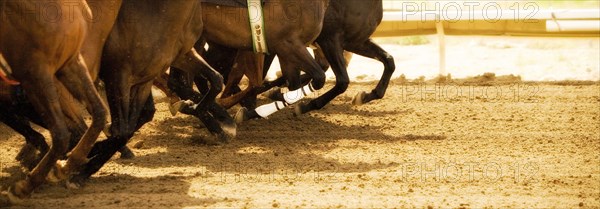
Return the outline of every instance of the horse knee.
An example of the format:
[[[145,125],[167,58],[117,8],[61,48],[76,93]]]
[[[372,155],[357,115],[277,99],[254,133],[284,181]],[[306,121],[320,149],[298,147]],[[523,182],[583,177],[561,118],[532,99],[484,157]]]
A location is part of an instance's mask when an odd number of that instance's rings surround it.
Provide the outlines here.
[[[106,124],[107,124],[108,116],[108,111],[104,105],[99,105],[94,111],[92,117],[92,122],[91,126],[95,127],[93,128],[103,129]]]
[[[324,87],[325,83],[325,76],[324,72],[321,71],[320,73],[315,73],[317,74],[312,75],[312,86],[316,89],[314,90],[318,90]]]
[[[385,59],[384,61],[385,69],[387,72],[392,73],[395,71],[396,67],[394,57],[387,53],[385,53]]]

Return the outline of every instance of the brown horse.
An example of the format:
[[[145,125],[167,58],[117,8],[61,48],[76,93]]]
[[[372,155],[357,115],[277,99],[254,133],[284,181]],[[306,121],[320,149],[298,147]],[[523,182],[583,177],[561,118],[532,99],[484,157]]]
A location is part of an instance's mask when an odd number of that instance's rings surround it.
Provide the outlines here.
[[[47,128],[48,126],[44,124],[39,114],[33,110],[33,106],[28,101],[21,87],[0,81],[0,85],[4,86],[2,89],[8,92],[0,96],[0,105],[3,111],[0,114],[0,120],[25,137],[26,143],[17,156],[17,160],[24,166],[31,169],[38,163],[48,150],[48,146],[43,136],[39,133],[30,127],[30,121],[40,126]],[[121,4],[121,0],[108,1],[94,0],[87,0],[92,12],[92,16],[86,18],[88,25],[88,32],[85,38],[81,51],[82,56],[85,61],[93,81],[97,78],[100,58],[104,43],[108,35],[111,30],[119,10]],[[61,104],[66,117],[67,126],[71,133],[71,138],[69,146],[69,150],[73,148],[87,128],[82,115],[79,110],[79,106],[71,94],[59,85],[58,87]],[[125,147],[121,151],[121,158],[129,158],[133,157],[133,153]]]
[[[201,35],[203,27],[201,7],[199,0],[125,0],[113,29],[104,47],[103,57],[101,63],[100,77],[105,83],[109,106],[111,110],[112,121],[108,139],[96,143],[89,155],[90,160],[79,174],[70,179],[74,183],[82,183],[89,177],[96,172],[112,157],[117,150],[124,146],[138,129],[147,122],[151,120],[155,111],[151,91],[153,80],[165,72],[171,64],[182,69],[192,69],[195,76],[207,78],[212,86],[207,97],[193,109],[202,114],[202,120],[210,131],[216,134],[221,139],[229,139],[235,137],[235,125],[230,116],[219,106],[215,102],[215,97],[222,89],[223,81],[221,76],[206,64],[194,50],[190,50]]]
[[[71,133],[67,127],[65,111],[70,109],[62,106],[59,95],[59,88],[65,88],[76,98],[84,102],[92,117],[92,124],[83,135],[69,156],[64,166],[57,167],[61,173],[68,174],[75,170],[87,161],[87,155],[106,122],[106,109],[98,93],[95,89],[84,60],[80,54],[80,50],[87,32],[87,25],[85,18],[92,17],[86,2],[82,0],[49,0],[39,1],[23,0],[21,1],[0,1],[0,51],[14,70],[13,75],[21,83],[36,111],[41,114],[44,122],[48,127],[52,136],[52,145],[46,154],[25,180],[18,181],[8,190],[8,197],[12,203],[19,202],[23,198],[28,197],[34,189],[43,183],[51,169],[55,166],[58,159],[66,154]],[[39,18],[39,14],[26,12],[23,8],[39,8],[50,5],[55,6],[59,12],[55,19]],[[74,2],[80,9],[70,9]]]

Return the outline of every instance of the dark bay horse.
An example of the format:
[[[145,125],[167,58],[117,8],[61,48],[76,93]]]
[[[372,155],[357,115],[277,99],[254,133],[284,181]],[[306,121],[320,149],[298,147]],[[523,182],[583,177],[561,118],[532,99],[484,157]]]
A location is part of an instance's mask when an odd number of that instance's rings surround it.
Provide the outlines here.
[[[358,105],[367,103],[373,100],[383,98],[392,75],[395,70],[395,65],[394,58],[379,46],[373,42],[370,38],[382,20],[383,14],[382,0],[331,0],[330,5],[325,15],[325,19],[322,32],[315,42],[318,46],[318,50],[314,50],[317,60],[324,70],[328,69],[330,65],[336,77],[336,84],[330,91],[307,103],[302,102],[297,105],[295,109],[295,114],[302,114],[314,110],[322,108],[337,96],[345,92],[349,84],[349,79],[347,71],[348,62],[344,55],[345,51],[351,52],[360,55],[378,60],[384,65],[384,72],[376,88],[368,93],[362,92],[355,96],[353,100],[353,104]],[[275,81],[265,84],[258,92],[262,92],[272,86],[281,85],[285,83],[285,78],[280,78]],[[277,96],[268,96],[277,100]],[[249,68],[253,69],[256,67],[250,66]]]
[[[325,11],[330,0],[299,1],[287,0],[280,1],[265,1],[264,8],[265,33],[270,57],[279,56],[284,76],[288,82],[293,96],[287,96],[281,95],[282,98],[290,98],[284,102],[277,102],[243,113],[245,119],[265,117],[275,112],[277,108],[282,108],[300,100],[306,94],[298,94],[302,91],[309,93],[324,87],[325,76],[318,64],[311,56],[306,47],[316,39],[321,30]],[[251,32],[249,26],[248,8],[224,6],[208,3],[203,3],[203,18],[205,25],[203,38],[213,47],[218,49],[219,53],[211,54],[211,48],[207,51],[205,57],[209,63],[222,73],[226,79],[232,66],[238,50],[252,50]],[[183,98],[192,98],[190,87],[184,88],[178,88],[176,82],[172,82],[179,96]],[[307,73],[312,80],[310,84],[303,87],[300,82],[300,70]],[[202,90],[202,82],[196,82]],[[195,48],[204,47],[200,45]],[[230,106],[231,102],[225,105]]]
[[[28,98],[34,108],[42,117],[52,136],[52,145],[39,163],[24,180],[19,181],[9,188],[8,197],[12,203],[18,202],[27,197],[39,186],[43,183],[52,168],[56,168],[65,175],[75,171],[87,161],[87,155],[106,122],[106,114],[107,110],[94,86],[84,59],[81,55],[80,50],[86,36],[88,26],[85,19],[92,16],[87,4],[84,0],[47,0],[23,0],[21,1],[0,1],[0,50],[14,71],[12,76],[22,83],[23,88],[28,94]],[[77,99],[84,102],[88,111],[92,116],[92,122],[70,154],[64,166],[55,166],[58,159],[66,154],[71,133],[66,122],[69,107],[64,107],[59,95],[62,87]],[[58,18],[51,20],[37,17],[42,14],[25,12],[22,8],[37,8],[49,5],[57,6],[58,12]],[[79,9],[70,9],[73,4],[77,5]]]
[[[70,179],[72,183],[80,184],[97,171],[112,157],[117,150],[124,146],[138,129],[143,125],[151,120],[155,111],[151,92],[152,82],[172,65],[182,69],[189,69],[194,68],[192,72],[195,76],[203,77],[210,81],[211,87],[207,97],[193,109],[200,112],[208,129],[219,137],[228,139],[235,137],[235,124],[229,115],[214,101],[216,96],[222,89],[223,79],[214,69],[210,68],[194,50],[190,50],[202,34],[203,26],[200,0],[124,0],[118,17],[105,45],[101,62],[100,77],[105,83],[112,121],[108,139],[96,143],[89,155],[90,160],[79,174]],[[195,68],[199,66],[204,68]]]
[[[384,72],[376,88],[369,93],[362,92],[354,97],[353,104],[357,105],[367,103],[373,100],[383,98],[391,77],[395,69],[395,63],[393,57],[372,41],[370,37],[381,22],[383,14],[382,1],[378,0],[369,1],[353,0],[332,0],[325,14],[325,19],[322,31],[315,42],[318,48],[315,52],[315,58],[323,70],[327,70],[331,66],[336,76],[336,84],[331,90],[308,103],[302,102],[296,106],[295,113],[300,114],[323,107],[334,98],[345,91],[348,87],[349,81],[347,70],[350,52],[378,60],[384,64]],[[255,101],[256,95],[276,86],[286,84],[285,76],[272,82],[268,82],[257,88],[261,83],[268,69],[273,57],[269,55],[264,62],[259,62],[254,58],[241,58],[237,55],[240,62],[234,65],[232,60],[226,60],[216,64],[230,63],[221,69],[217,67],[223,74],[227,82],[221,101],[227,108],[242,100],[246,105],[252,106],[251,101]],[[240,92],[237,84],[244,74],[249,78],[249,87]],[[278,88],[270,93],[269,98],[284,101]],[[227,55],[228,51],[217,48],[222,53]],[[240,120],[244,120],[248,117],[243,113]],[[261,70],[263,73],[263,78],[257,77]],[[303,82],[311,77],[308,75],[303,77]],[[264,68],[255,64],[265,63]],[[253,56],[247,54],[243,56]],[[235,56],[229,55],[230,58]]]
[[[383,98],[389,84],[391,76],[395,70],[395,63],[393,57],[370,39],[370,37],[381,22],[383,15],[383,8],[381,0],[332,0],[326,14],[323,30],[316,42],[329,62],[336,77],[336,84],[332,89],[319,97],[307,103],[302,103],[297,106],[296,113],[305,113],[312,110],[320,109],[341,93],[345,92],[349,83],[349,79],[346,67],[348,67],[343,55],[344,50],[363,56],[375,59],[383,63],[384,67],[384,72],[376,88],[372,91],[368,93],[364,92],[359,93],[353,100],[353,104],[363,104],[373,100]]]

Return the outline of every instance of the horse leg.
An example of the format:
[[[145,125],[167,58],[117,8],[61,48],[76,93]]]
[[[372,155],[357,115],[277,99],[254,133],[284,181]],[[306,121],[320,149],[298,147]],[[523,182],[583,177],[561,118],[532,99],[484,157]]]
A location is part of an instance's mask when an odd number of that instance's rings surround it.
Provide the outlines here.
[[[164,93],[169,100],[169,108],[173,116],[176,114],[178,108],[174,107],[175,104],[180,101],[180,99],[170,88],[169,90],[168,84],[169,74],[165,73],[163,73],[155,79],[153,83],[155,87],[156,87]]]
[[[356,46],[353,45],[348,47],[348,51],[355,53],[359,55],[375,59],[383,63],[384,67],[384,71],[382,76],[380,80],[375,89],[374,89],[369,93],[361,92],[356,95],[353,100],[353,104],[358,105],[365,104],[373,100],[383,98],[389,84],[391,77],[395,70],[395,62],[393,57],[379,46],[370,40]]]
[[[277,101],[269,104],[263,105],[251,111],[244,108],[240,109],[236,115],[236,122],[240,123],[247,120],[257,118],[265,118],[274,113],[286,107],[299,101],[306,96],[323,87],[325,82],[325,75],[316,62],[310,55],[306,49],[301,47],[296,48],[301,50],[292,50],[295,49],[291,47],[282,50],[288,57],[280,59],[284,75],[288,81],[290,91],[285,93],[280,92],[276,94],[278,99],[284,101]],[[301,86],[299,69],[305,70],[307,74],[312,77],[312,82],[305,86]]]
[[[36,131],[30,126],[29,121],[15,114],[5,111],[9,109],[0,104],[0,109],[4,110],[0,112],[0,120],[18,133],[25,137],[26,143],[21,149],[17,155],[16,160],[29,170],[33,169],[41,159],[47,152],[49,148],[48,144],[47,144],[43,135]]]
[[[193,79],[189,73],[175,67],[171,67],[167,84],[168,88],[172,90],[179,97],[183,100],[196,100],[192,98],[199,97],[196,99],[200,101],[202,97],[197,95],[199,94],[193,90],[194,83]]]
[[[77,99],[84,102],[88,111],[92,117],[92,121],[90,126],[85,132],[79,141],[72,150],[65,164],[57,166],[55,176],[59,180],[66,179],[70,173],[75,172],[88,161],[87,157],[92,148],[92,147],[106,123],[107,117],[107,109],[95,88],[82,57],[77,58],[79,59],[74,59],[64,68],[57,74],[60,81]]]
[[[227,81],[226,88],[224,92],[228,92],[227,89],[232,86],[237,86],[243,75],[246,75],[249,81],[248,87],[240,92],[230,95],[225,98],[219,100],[219,103],[226,108],[229,108],[234,105],[241,102],[243,98],[244,98],[254,92],[256,88],[260,87],[262,83],[264,55],[254,53],[250,51],[239,51],[236,60],[236,64],[233,68]],[[250,99],[245,101],[250,103],[243,107],[245,107],[253,109],[254,104]]]
[[[235,59],[235,63],[231,66],[231,70],[229,72],[225,87],[221,96],[221,98],[226,98],[238,93],[242,91],[238,86],[243,77],[245,73],[244,69],[248,68],[248,55],[243,50],[238,51]],[[226,105],[224,105],[227,109]]]
[[[69,181],[71,185],[80,186],[92,175],[98,171],[117,151],[126,145],[130,138],[134,135],[135,131],[143,125],[143,121],[151,120],[155,108],[148,108],[147,106],[153,104],[152,100],[149,101],[152,84],[151,82],[131,87],[128,82],[118,78],[110,78],[106,80],[118,82],[117,85],[107,85],[107,91],[113,122],[110,127],[111,135],[108,139],[95,143],[92,149],[88,154],[89,160],[83,167],[79,174],[73,175]],[[138,109],[143,111],[130,113],[130,111]]]
[[[323,70],[324,71],[326,72],[330,67],[330,65],[324,52],[323,51],[322,46],[319,45],[319,47],[313,50],[315,59],[316,61]]]
[[[36,75],[29,77],[27,81],[23,83],[24,90],[28,92],[30,101],[34,106],[37,112],[42,113],[44,122],[48,127],[52,136],[52,144],[49,150],[35,168],[27,175],[26,179],[17,182],[9,188],[8,195],[12,202],[20,202],[21,199],[30,196],[33,190],[45,182],[46,177],[55,164],[59,157],[64,155],[67,151],[68,142],[70,134],[65,123],[65,117],[60,106],[58,93],[54,81],[54,75],[50,73],[50,66],[43,64],[30,68]],[[34,63],[42,63],[40,62],[31,62]]]
[[[184,107],[186,109],[193,112],[197,117],[203,121],[209,131],[217,136],[219,141],[226,142],[235,137],[237,128],[235,123],[231,117],[224,108],[216,104],[216,96],[222,91],[223,85],[223,77],[203,60],[203,58],[192,49],[182,57],[179,57],[172,65],[176,67],[187,71],[194,74],[195,77],[200,78],[205,78],[210,84],[208,91],[200,101],[192,101],[196,105]]]
[[[336,83],[334,87],[330,90],[324,94],[313,100],[308,103],[301,103],[296,106],[295,111],[296,115],[302,114],[314,110],[321,109],[333,99],[347,90],[349,83],[349,77],[345,66],[347,66],[346,61],[343,55],[343,50],[341,42],[341,35],[337,35],[330,39],[322,42],[318,45],[320,45],[324,55],[331,65],[334,73],[336,77]]]

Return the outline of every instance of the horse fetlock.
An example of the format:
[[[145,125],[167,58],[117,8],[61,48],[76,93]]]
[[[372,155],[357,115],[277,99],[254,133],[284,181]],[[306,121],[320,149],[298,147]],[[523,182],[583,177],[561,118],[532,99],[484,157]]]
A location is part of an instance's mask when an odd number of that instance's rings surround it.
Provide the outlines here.
[[[68,176],[66,166],[66,161],[62,160],[58,160],[53,168],[51,169],[46,178],[48,182],[57,183],[67,178],[68,178]]]

